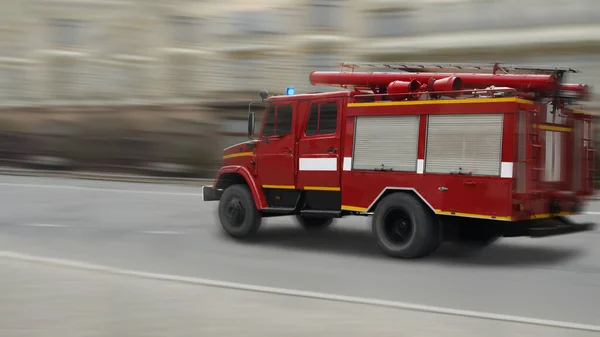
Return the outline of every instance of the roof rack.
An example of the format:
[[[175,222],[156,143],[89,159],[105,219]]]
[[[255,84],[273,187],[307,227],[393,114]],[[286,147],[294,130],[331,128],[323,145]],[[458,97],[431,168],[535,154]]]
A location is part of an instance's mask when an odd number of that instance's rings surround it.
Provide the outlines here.
[[[508,74],[512,73],[517,74],[521,74],[525,73],[532,74],[558,74],[561,78],[564,73],[579,73],[579,70],[566,67],[541,67],[521,65],[506,65],[502,63],[484,63],[480,64],[458,63],[447,63],[443,64],[437,63],[380,63],[358,62],[344,62],[339,64],[342,69],[346,68],[354,70],[361,67],[370,68],[386,68],[408,72],[422,72],[467,71],[477,73],[492,72],[493,74],[500,73]]]

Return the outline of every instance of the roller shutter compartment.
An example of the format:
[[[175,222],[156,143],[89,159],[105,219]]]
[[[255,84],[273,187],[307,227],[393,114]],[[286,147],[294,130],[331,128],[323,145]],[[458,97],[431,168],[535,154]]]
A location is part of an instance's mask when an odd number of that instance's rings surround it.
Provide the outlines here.
[[[500,173],[502,144],[503,114],[469,114],[467,115],[431,115],[428,119],[427,144],[426,151],[426,172],[433,173],[456,173],[460,171],[466,173],[470,172],[474,175],[498,176]]]
[[[382,169],[397,171],[416,171],[418,150],[419,116],[415,115],[408,116],[363,116],[357,117],[356,122],[355,137],[353,155],[353,169],[364,170]]]

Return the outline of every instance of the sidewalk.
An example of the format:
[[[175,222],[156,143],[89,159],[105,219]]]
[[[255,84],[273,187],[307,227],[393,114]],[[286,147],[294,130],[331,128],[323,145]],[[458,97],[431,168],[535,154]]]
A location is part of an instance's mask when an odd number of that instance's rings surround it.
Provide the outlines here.
[[[162,177],[146,175],[122,174],[116,173],[94,172],[69,171],[57,170],[41,170],[17,168],[12,167],[0,166],[0,175],[30,176],[67,178],[95,180],[117,181],[128,182],[153,183],[200,185],[213,184],[213,179],[205,178]]]
[[[153,280],[16,261],[0,259],[0,337],[90,337],[94,336],[161,337],[237,336],[260,337],[316,336],[471,337],[541,336],[548,337],[579,337],[596,336],[598,332],[587,332],[453,316],[328,301],[217,288]]]

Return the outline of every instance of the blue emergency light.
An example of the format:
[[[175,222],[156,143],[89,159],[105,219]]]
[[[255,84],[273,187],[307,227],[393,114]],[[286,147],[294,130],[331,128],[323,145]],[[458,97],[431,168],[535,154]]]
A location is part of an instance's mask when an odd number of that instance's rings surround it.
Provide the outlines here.
[[[288,87],[286,90],[286,95],[294,95],[295,91],[294,87]]]

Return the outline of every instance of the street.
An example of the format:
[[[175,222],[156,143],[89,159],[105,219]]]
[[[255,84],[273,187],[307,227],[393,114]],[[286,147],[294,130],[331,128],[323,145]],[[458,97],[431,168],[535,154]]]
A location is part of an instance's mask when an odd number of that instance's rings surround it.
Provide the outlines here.
[[[254,285],[401,302],[455,309],[595,325],[600,325],[598,306],[600,302],[600,237],[597,231],[542,239],[519,238],[505,239],[478,254],[471,254],[446,245],[428,259],[409,261],[391,259],[382,254],[371,236],[369,218],[355,217],[339,220],[331,230],[321,233],[306,233],[287,217],[264,220],[259,236],[251,243],[236,242],[223,234],[216,218],[216,203],[202,203],[199,187],[45,178],[0,176],[0,201],[3,210],[0,225],[0,245],[2,251],[83,262],[130,270],[191,277]],[[46,279],[41,270],[21,267],[22,262],[0,260],[2,287],[24,287],[20,279]],[[10,313],[17,302],[7,300],[16,290],[0,289],[0,313]],[[600,203],[594,202],[585,210],[591,214],[575,218],[579,221],[599,221]],[[63,271],[78,274],[75,278],[91,287],[86,278],[98,282],[116,282],[81,271]],[[181,285],[181,296],[193,305],[203,306],[200,302],[193,303],[193,285]],[[142,289],[155,280],[136,281],[129,279],[117,282],[132,282]],[[363,312],[380,309],[350,309],[351,304],[344,304],[360,318]],[[336,321],[345,316],[332,308],[339,304],[327,304],[331,312],[337,312]],[[9,321],[6,315],[0,315],[3,328]],[[120,290],[112,295],[130,294],[129,290]],[[411,322],[432,320],[416,316]],[[48,271],[50,281],[57,271]],[[154,312],[148,322],[161,315]],[[154,284],[151,288],[173,287]],[[256,315],[259,309],[247,307]],[[312,317],[323,322],[327,317]],[[220,301],[212,299],[210,306]],[[133,310],[118,310],[133,314]],[[257,307],[262,302],[253,300]],[[14,273],[9,270],[27,271]]]

